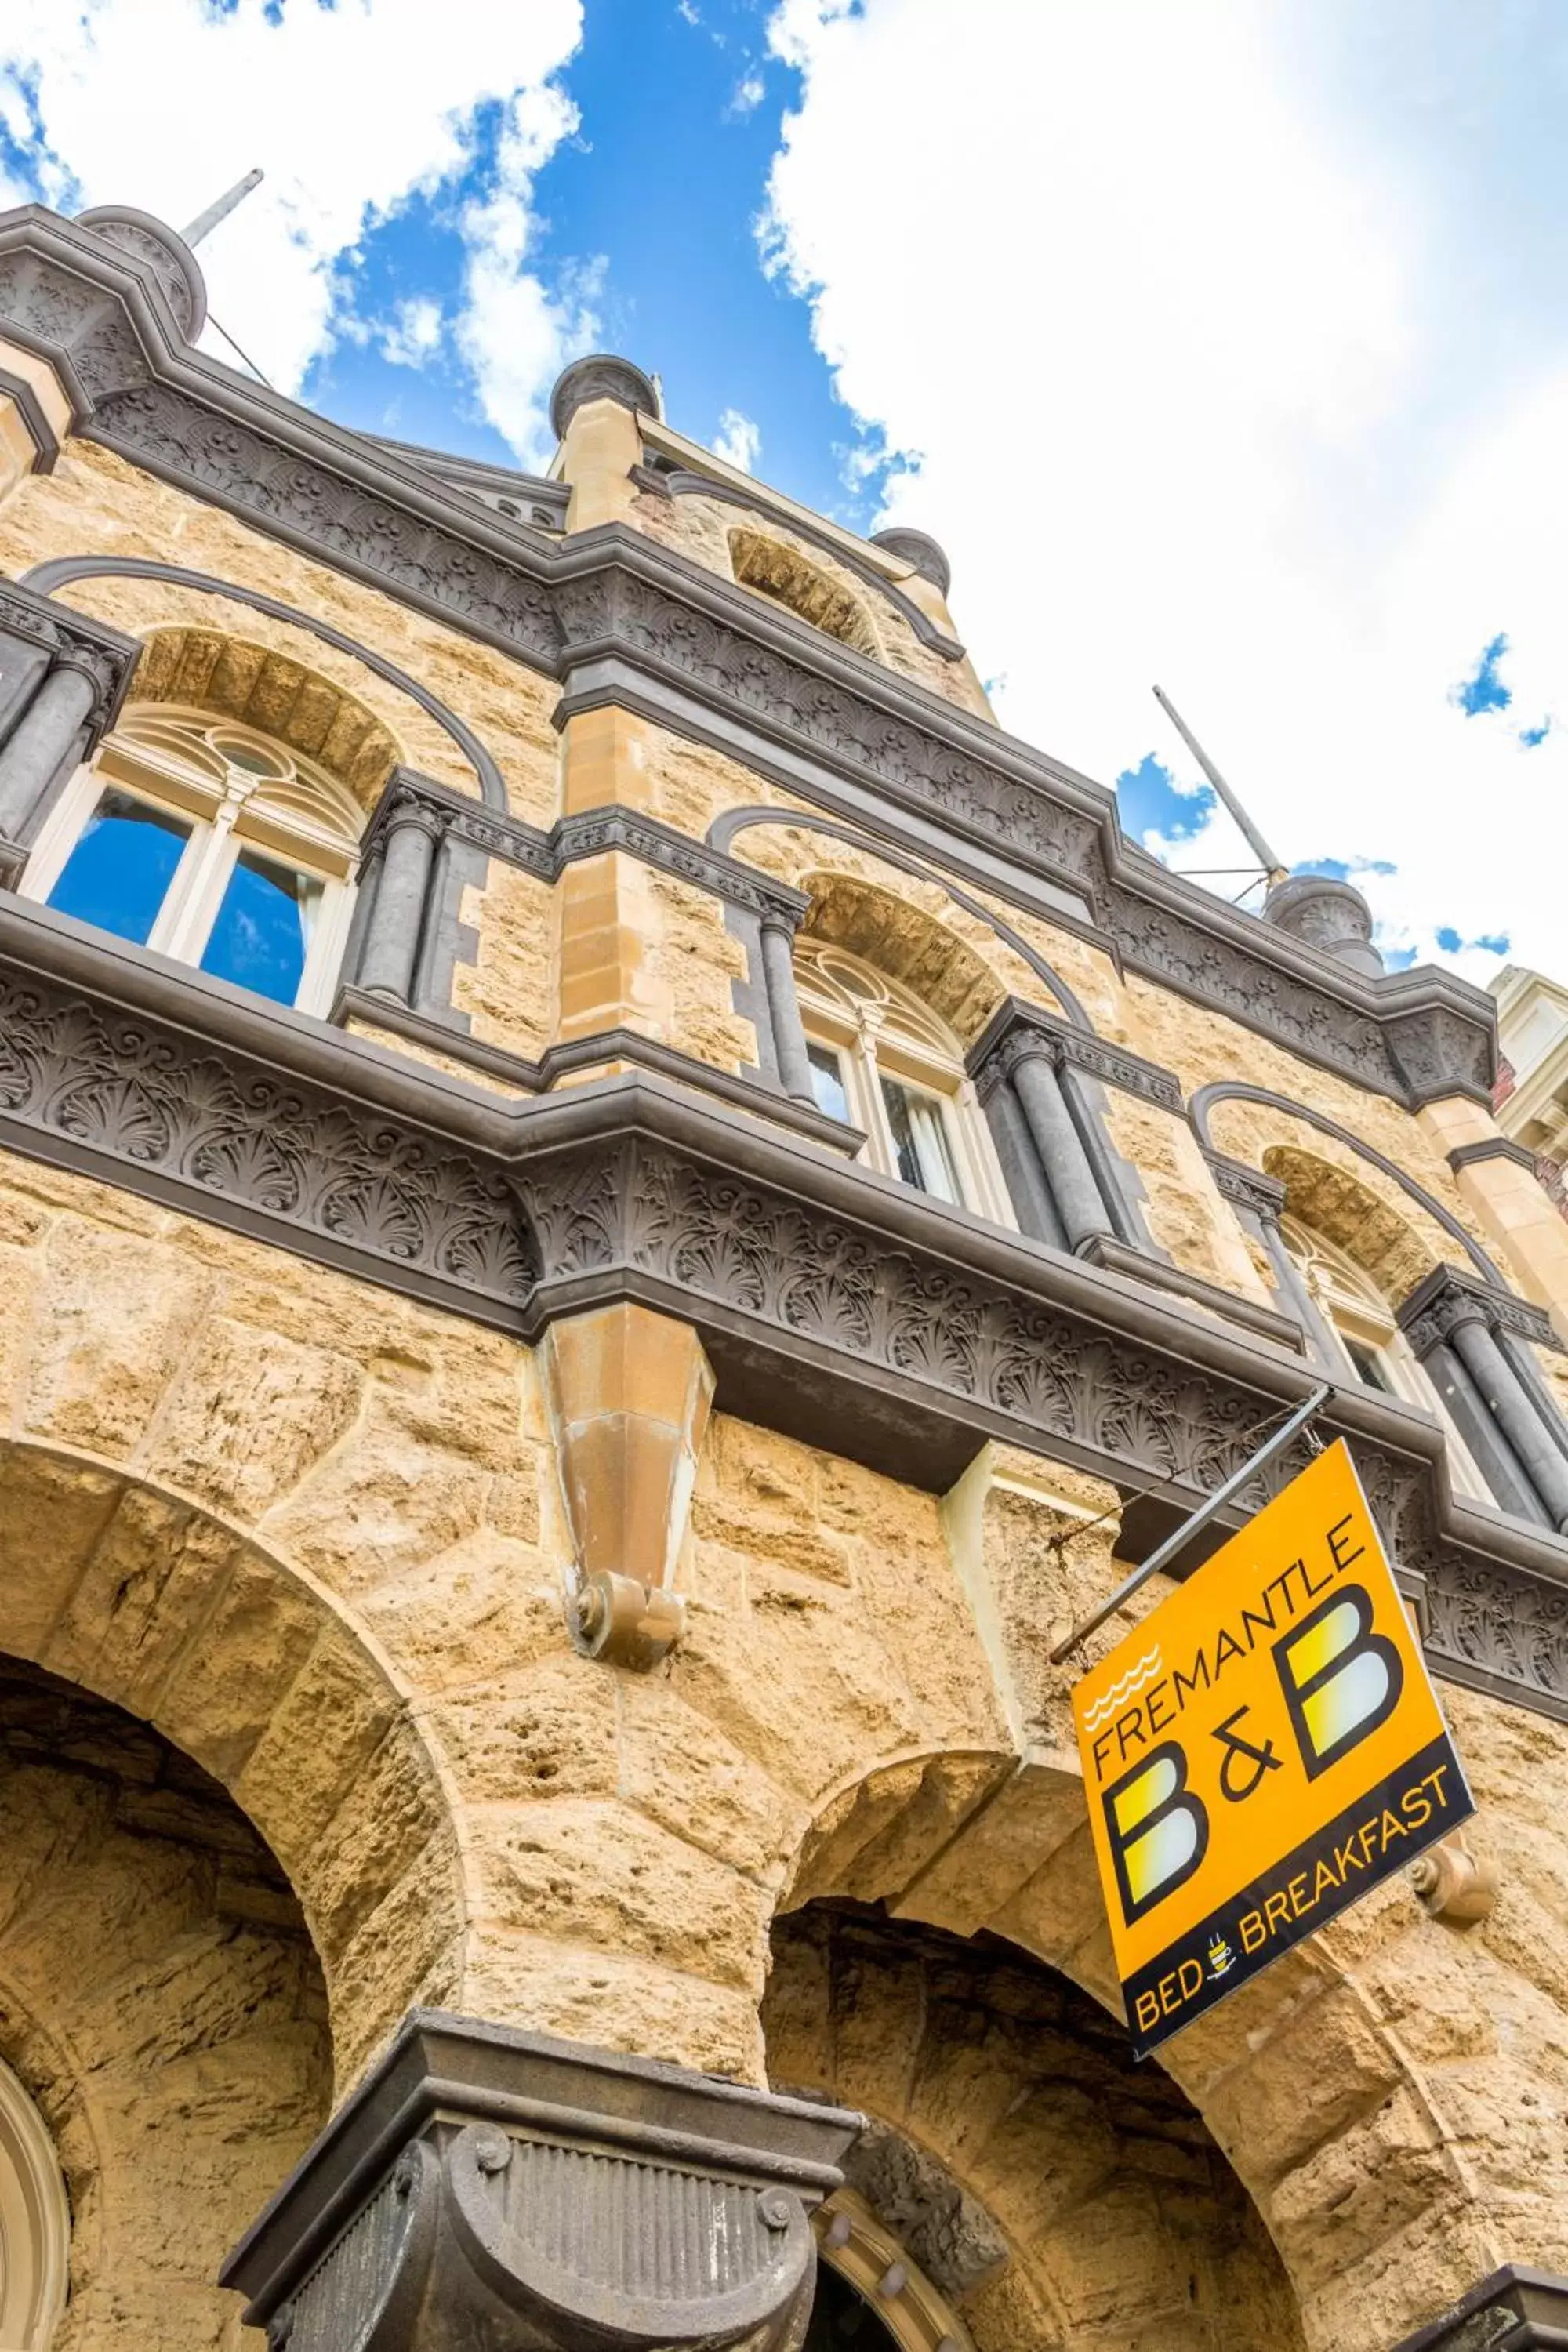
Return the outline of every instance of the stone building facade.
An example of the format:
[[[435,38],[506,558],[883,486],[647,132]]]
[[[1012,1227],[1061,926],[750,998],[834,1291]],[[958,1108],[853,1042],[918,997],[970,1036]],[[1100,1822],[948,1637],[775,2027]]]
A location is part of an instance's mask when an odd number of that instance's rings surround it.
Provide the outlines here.
[[[0,216],[0,2342],[29,2352],[283,2351],[858,2347],[861,2352],[1342,2352],[1568,2342],[1568,1233],[1492,1118],[1493,1005],[1444,972],[1382,973],[1353,892],[1298,880],[1249,917],[1168,874],[1123,838],[1107,791],[998,730],[953,625],[941,551],[907,530],[864,542],[731,470],[664,422],[652,383],[623,360],[580,361],[556,388],[559,462],[542,480],[342,432],[197,352],[205,292],[191,252],[142,214]],[[1467,1843],[1392,1883],[1135,2067],[1119,2008],[1056,1640],[1324,1377],[1418,1622],[1479,1803]]]

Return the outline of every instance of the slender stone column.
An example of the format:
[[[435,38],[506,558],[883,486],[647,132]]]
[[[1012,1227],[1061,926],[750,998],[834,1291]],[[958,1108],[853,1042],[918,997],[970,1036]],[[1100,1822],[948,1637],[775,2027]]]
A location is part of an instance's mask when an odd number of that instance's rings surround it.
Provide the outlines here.
[[[1056,1248],[1067,1248],[1066,1235],[1048,1191],[1032,1136],[1010,1076],[999,1072],[983,1093],[984,1107],[1009,1195],[1022,1232]]]
[[[1447,1336],[1508,1440],[1526,1469],[1553,1526],[1568,1531],[1568,1461],[1552,1441],[1518,1377],[1501,1351],[1479,1303],[1466,1300],[1447,1318]]]
[[[440,824],[434,811],[410,799],[394,810],[387,822],[381,871],[374,908],[366,928],[359,973],[359,985],[367,992],[384,994],[409,1003]]]
[[[58,665],[43,679],[0,753],[0,837],[20,840],[39,803],[88,725],[99,695],[98,682],[84,669],[72,663]]]
[[[795,1098],[812,1104],[816,1098],[795,977],[793,926],[781,915],[764,911],[761,920],[761,948],[763,979],[780,1079],[784,1091]]]
[[[1071,1249],[1077,1250],[1092,1235],[1111,1232],[1112,1226],[1079,1132],[1064,1097],[1057,1070],[1046,1052],[1026,1052],[1016,1060],[1011,1075]]]

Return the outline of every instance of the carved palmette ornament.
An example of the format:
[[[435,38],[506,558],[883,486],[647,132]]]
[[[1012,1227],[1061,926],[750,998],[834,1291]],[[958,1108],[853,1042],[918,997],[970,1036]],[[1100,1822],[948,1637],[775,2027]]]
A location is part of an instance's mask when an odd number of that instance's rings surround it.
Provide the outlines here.
[[[405,2149],[381,2186],[269,2325],[270,2352],[796,2352],[809,2315],[815,2274],[814,2240],[801,2198],[787,2186],[722,2178],[688,2167],[471,2125]]]

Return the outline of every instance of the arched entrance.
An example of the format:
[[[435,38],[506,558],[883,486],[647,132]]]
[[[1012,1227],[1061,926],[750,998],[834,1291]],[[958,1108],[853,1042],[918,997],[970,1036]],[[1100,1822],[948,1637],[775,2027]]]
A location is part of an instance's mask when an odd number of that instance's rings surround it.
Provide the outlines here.
[[[223,2254],[309,2145],[329,2112],[332,2068],[322,1970],[298,1901],[269,1849],[216,1782],[145,1723],[72,1684],[11,1657],[0,1663],[0,2344],[16,2352],[177,2352],[230,2336],[238,2305],[214,2284]]]

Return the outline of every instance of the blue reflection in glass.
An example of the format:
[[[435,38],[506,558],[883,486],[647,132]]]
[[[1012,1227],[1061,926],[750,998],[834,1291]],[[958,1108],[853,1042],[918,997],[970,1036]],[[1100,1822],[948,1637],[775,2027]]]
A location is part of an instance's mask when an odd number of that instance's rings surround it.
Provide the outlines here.
[[[838,1055],[826,1046],[808,1041],[807,1056],[811,1071],[813,1087],[818,1108],[827,1115],[850,1124],[850,1108]]]
[[[202,970],[290,1005],[297,997],[322,893],[321,882],[242,849],[227,885],[202,960]]]
[[[133,942],[144,943],[152,931],[192,829],[190,822],[117,790],[105,791],[74,846],[47,901],[52,907]]]

